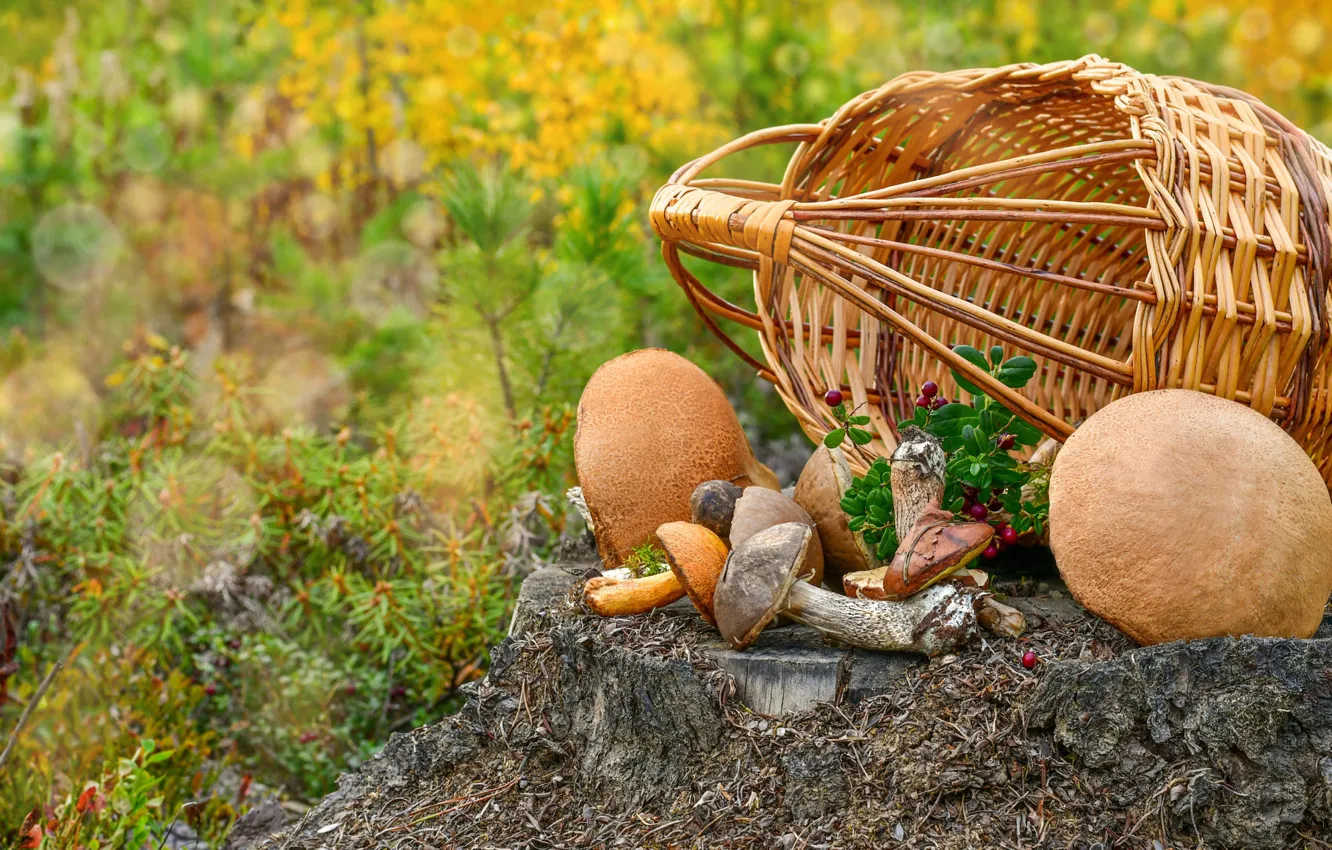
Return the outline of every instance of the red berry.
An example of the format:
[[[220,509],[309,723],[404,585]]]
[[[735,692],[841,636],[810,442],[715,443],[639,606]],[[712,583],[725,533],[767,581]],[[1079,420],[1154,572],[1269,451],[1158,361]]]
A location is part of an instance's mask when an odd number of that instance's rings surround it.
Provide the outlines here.
[[[964,496],[968,501],[968,504],[977,497],[978,493],[977,489],[968,485],[964,485],[961,489]]]
[[[827,406],[832,407],[836,407],[843,403],[843,396],[839,389],[829,389],[824,396],[824,401]]]
[[[998,447],[1003,450],[1010,450],[1015,446],[1016,442],[1015,436],[1012,434],[1002,434],[998,439]]]
[[[921,392],[922,396],[932,399],[938,394],[939,389],[937,384],[932,381],[926,381],[921,388]]]
[[[1016,545],[1019,536],[1017,531],[1012,526],[1005,526],[1000,533],[1000,537],[1003,542],[1008,545]]]
[[[997,496],[993,496],[988,502],[987,505],[991,511],[999,511],[1002,507],[1002,503]]]
[[[937,410],[945,406],[949,403],[947,399],[943,397],[936,397],[932,403],[932,409]]]
[[[1037,663],[1037,656],[1034,651],[1029,649],[1022,654],[1021,661],[1022,665],[1029,670],[1034,668]]]
[[[299,740],[301,744],[307,744],[316,740],[319,736],[317,732],[311,731],[306,731],[300,735]]]
[[[982,504],[977,503],[971,505],[967,510],[968,515],[977,520],[984,520],[988,514],[988,509]]]
[[[929,408],[932,403],[928,398],[922,396],[917,398],[915,402],[915,406],[919,408]]]
[[[999,549],[992,542],[982,553],[982,557],[986,559],[992,559],[997,557],[999,553]]]
[[[206,695],[210,697],[214,696],[218,693],[218,689],[215,684],[209,683],[211,684],[206,685],[204,689]]]
[[[357,686],[355,682],[350,682],[345,685],[344,691],[348,695],[354,695],[357,690]]]

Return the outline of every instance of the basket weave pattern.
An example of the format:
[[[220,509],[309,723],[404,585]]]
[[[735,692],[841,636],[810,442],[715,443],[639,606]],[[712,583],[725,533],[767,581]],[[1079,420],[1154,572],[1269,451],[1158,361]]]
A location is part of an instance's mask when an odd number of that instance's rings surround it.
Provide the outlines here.
[[[1078,422],[1119,395],[1163,387],[1184,387],[1236,400],[1274,418],[1305,447],[1327,480],[1332,480],[1328,275],[1332,268],[1329,203],[1332,192],[1332,152],[1260,102],[1241,92],[1181,78],[1151,76],[1095,56],[1054,64],[904,75],[851,101],[825,122],[772,128],[750,134],[682,167],[656,195],[650,213],[667,265],[709,327],[769,380],[814,440],[836,426],[820,396],[834,386],[868,409],[878,439],[852,460],[858,467],[895,445],[894,423],[910,416],[919,384],[932,378],[952,398],[951,367],[1052,437],[1064,439]],[[785,143],[797,145],[780,183],[699,176],[726,156],[754,146]],[[957,342],[1030,354],[1041,367],[1023,394],[1002,385],[950,350]],[[682,264],[682,253],[754,271],[753,311],[714,295]],[[765,364],[750,357],[717,323],[717,316],[758,331]]]

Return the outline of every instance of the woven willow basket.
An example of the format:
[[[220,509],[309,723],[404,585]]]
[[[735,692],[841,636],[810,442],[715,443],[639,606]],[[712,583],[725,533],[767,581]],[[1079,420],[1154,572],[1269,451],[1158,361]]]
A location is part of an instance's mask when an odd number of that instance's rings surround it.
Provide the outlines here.
[[[1054,64],[904,75],[854,99],[822,123],[776,127],[746,135],[681,168],[655,196],[650,214],[666,263],[707,325],[775,386],[806,432],[817,441],[835,425],[821,395],[836,386],[869,411],[877,437],[852,460],[858,467],[895,445],[894,423],[911,415],[920,384],[935,379],[949,398],[957,394],[948,369],[956,369],[1052,438],[1064,439],[1083,418],[1122,394],[1163,387],[1185,387],[1236,400],[1274,418],[1305,447],[1327,480],[1332,480],[1328,274],[1332,152],[1248,94],[1186,79],[1154,76],[1092,56]],[[797,145],[780,183],[700,177],[705,170],[740,150],[783,142]],[[1032,355],[1041,368],[1022,394],[1002,385],[950,350],[957,343]],[[744,309],[705,289],[682,263],[682,253],[754,271],[755,310]],[[766,364],[755,361],[723,331],[715,316],[757,330]]]

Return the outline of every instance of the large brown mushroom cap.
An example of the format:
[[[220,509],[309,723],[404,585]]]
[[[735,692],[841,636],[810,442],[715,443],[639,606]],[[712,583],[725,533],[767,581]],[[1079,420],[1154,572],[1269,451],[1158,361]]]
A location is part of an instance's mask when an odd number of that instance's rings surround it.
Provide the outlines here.
[[[755,534],[782,523],[793,522],[802,523],[811,528],[813,539],[805,563],[807,581],[817,586],[823,579],[824,560],[818,529],[810,515],[793,499],[777,491],[759,487],[747,487],[736,504],[731,525],[730,542],[733,550]]]
[[[672,571],[704,619],[711,624],[715,623],[713,615],[713,599],[715,588],[728,555],[727,546],[715,533],[700,525],[678,521],[660,525],[656,531],[656,538],[665,554]]]
[[[824,560],[824,581],[831,589],[842,590],[842,576],[848,573],[873,569],[879,565],[879,560],[864,542],[863,536],[850,530],[848,517],[840,504],[854,477],[841,450],[820,445],[814,451],[804,467],[794,490],[793,498],[810,516],[817,530]]]
[[[618,567],[632,549],[650,541],[659,524],[690,518],[690,496],[700,482],[716,479],[778,487],[775,476],[754,457],[734,411],[719,386],[698,367],[678,355],[658,348],[629,352],[602,365],[590,379],[580,399],[574,449],[577,474],[591,518],[599,552],[607,567]]]
[[[1055,460],[1049,487],[1051,544],[1061,575],[1078,601],[1143,644],[1226,635],[1310,637],[1318,627],[1332,587],[1332,500],[1312,461],[1279,426],[1245,405],[1197,392],[1171,389],[1128,395],[1095,412],[1069,439]]]
[[[807,570],[805,563],[806,553],[812,550],[813,529],[805,523],[790,522],[762,530],[747,539],[733,550],[724,567],[713,600],[713,610],[717,625],[724,638],[736,648],[743,648],[754,642],[762,630],[786,604],[790,589]]]
[[[919,516],[907,539],[901,542],[892,563],[878,569],[851,573],[844,576],[844,590],[848,596],[882,600],[902,600],[957,572],[981,554],[994,536],[994,529],[988,524],[959,518],[951,512],[942,509],[937,502],[931,502]]]

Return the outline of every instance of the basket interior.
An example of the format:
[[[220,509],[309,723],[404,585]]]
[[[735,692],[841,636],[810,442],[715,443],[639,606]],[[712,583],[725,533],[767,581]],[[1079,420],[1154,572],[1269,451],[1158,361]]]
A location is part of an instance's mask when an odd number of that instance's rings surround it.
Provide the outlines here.
[[[1015,84],[1012,79],[973,91],[927,88],[887,97],[848,126],[832,156],[813,155],[797,185],[807,187],[802,200],[843,197],[985,165],[989,174],[932,196],[936,198],[998,198],[1112,203],[1146,208],[1149,199],[1132,157],[1102,158],[1077,156],[1032,168],[1011,162],[1021,156],[1132,137],[1130,121],[1110,99],[1077,82]],[[865,245],[862,252],[934,289],[969,300],[991,312],[1088,351],[1122,360],[1127,354],[1137,302],[1121,296],[1072,288],[1051,275],[1130,287],[1143,284],[1150,270],[1142,227],[1025,216],[1019,220],[971,220],[931,215],[929,203],[919,206],[918,218],[902,221],[841,221],[820,223],[852,234],[937,249],[929,254]],[[860,315],[861,339],[877,339],[876,351],[861,351],[863,372],[871,354],[874,379],[890,422],[909,416],[916,392],[923,380],[936,380],[952,398],[957,388],[937,359],[901,335],[864,333],[875,319]],[[1023,393],[1064,420],[1074,423],[1112,399],[1120,389],[1101,379],[1037,359],[1041,369]],[[966,343],[985,351],[998,342],[987,333],[912,302],[879,291],[877,296],[940,342]],[[965,257],[992,260],[1023,271],[1010,271],[967,263]],[[1025,353],[1008,346],[1007,354]]]

